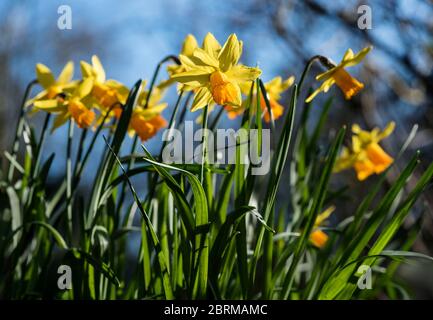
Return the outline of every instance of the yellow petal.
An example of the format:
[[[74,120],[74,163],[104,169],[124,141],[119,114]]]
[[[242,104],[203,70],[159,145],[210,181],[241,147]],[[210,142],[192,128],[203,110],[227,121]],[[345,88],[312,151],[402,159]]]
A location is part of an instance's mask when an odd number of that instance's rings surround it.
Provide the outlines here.
[[[213,101],[212,95],[208,88],[203,87],[198,90],[197,91],[195,95],[194,100],[192,104],[191,111],[193,112],[204,107],[209,104]]]
[[[382,132],[378,134],[378,143],[381,139],[382,140],[390,135],[391,135],[395,128],[395,122],[391,121],[385,128]]]
[[[204,50],[200,48],[196,48],[193,53],[193,57],[197,59],[198,63],[196,63],[200,66],[210,66],[216,68],[220,67],[219,66],[219,62],[216,58],[209,54]]]
[[[219,54],[218,58],[220,67],[223,72],[228,71],[232,67],[237,64],[239,60],[242,53],[242,42],[238,40],[235,34],[231,34],[224,45]]]
[[[59,112],[65,110],[65,106],[56,99],[48,99],[50,100],[45,100],[35,101],[33,105],[34,105],[35,108],[48,112]]]
[[[294,76],[289,77],[289,78],[284,81],[283,81],[281,76],[277,76],[271,80],[266,83],[265,84],[265,88],[267,93],[270,98],[276,100],[274,101],[278,101],[281,97],[281,94],[289,88],[294,82]]]
[[[82,98],[86,96],[91,92],[93,85],[93,79],[91,78],[87,78],[83,80],[81,84],[78,85],[74,94],[74,96],[79,97],[77,98]]]
[[[196,69],[189,71],[180,73],[172,76],[173,79],[179,82],[187,85],[193,87],[198,87],[207,85],[209,83],[209,79],[210,73],[206,71]]]
[[[151,107],[151,108],[159,103],[162,98],[163,100],[163,98],[165,94],[165,90],[162,89],[158,87],[155,87],[154,90],[153,90],[149,100],[149,107]]]
[[[184,69],[185,70],[179,69],[181,70],[175,70],[178,72],[172,72],[172,75],[177,74],[181,72],[189,71],[197,69],[205,71],[211,73],[215,68],[216,67],[211,67],[203,63],[203,61],[198,58],[191,56],[187,57],[187,56],[181,54],[180,56],[179,54],[179,58]]]
[[[344,57],[340,65],[343,67],[350,67],[359,64],[371,50],[372,48],[372,46],[370,46],[363,49],[356,54],[349,58],[344,59]]]
[[[355,153],[357,153],[361,152],[363,143],[366,143],[357,135],[353,135],[352,138],[352,148]]]
[[[36,76],[39,84],[45,89],[46,89],[51,86],[55,83],[55,79],[50,69],[46,66],[40,63],[39,62],[36,66]]]
[[[96,80],[101,83],[105,82],[106,77],[104,69],[99,59],[96,55],[93,55],[91,59],[92,61],[92,65],[96,74]]]
[[[66,84],[70,82],[72,80],[73,76],[74,69],[74,65],[72,61],[69,61],[65,66],[58,77],[57,82],[60,84]]]
[[[295,80],[295,77],[293,76],[291,76],[288,78],[282,83],[281,87],[282,91],[284,91],[288,89],[288,88],[292,86]]]
[[[352,132],[356,134],[360,133],[362,131],[361,127],[357,124],[353,124],[352,127]]]
[[[159,83],[158,86],[159,88],[164,89],[168,88],[170,86],[175,83],[175,80],[171,78],[164,80]]]
[[[51,127],[51,132],[53,132],[58,128],[60,127],[68,121],[69,117],[68,112],[65,111],[57,115],[56,116],[54,119],[52,129]]]
[[[183,55],[190,56],[193,54],[194,50],[195,49],[199,46],[198,45],[196,38],[193,35],[189,34],[188,34],[183,43],[182,49],[181,52]]]
[[[211,55],[215,58],[217,58],[220,50],[221,50],[221,46],[220,44],[213,35],[212,33],[207,33],[204,39],[203,44],[203,48],[207,53]]]
[[[261,74],[261,70],[259,68],[249,67],[242,65],[237,65],[235,66],[234,66],[229,70],[225,73],[230,80],[239,83],[247,82],[256,80]]]
[[[138,107],[136,112],[144,119],[147,120],[151,119],[157,115],[161,114],[162,111],[166,108],[168,104],[166,103],[161,103],[150,108],[146,108],[146,109],[142,107]]]
[[[343,147],[341,153],[334,166],[333,170],[334,174],[350,168],[353,167],[354,163],[356,159],[356,155],[351,153],[347,147]]]
[[[48,94],[46,90],[44,90],[39,93],[33,98],[26,101],[25,106],[26,107],[30,106],[31,105],[36,101],[39,100],[43,100],[47,95]]]
[[[110,79],[105,82],[105,83],[108,87],[116,90],[119,101],[123,104],[127,103],[126,102],[126,100],[129,94],[129,90],[126,86],[116,80]],[[145,86],[144,82],[143,84],[143,88]]]
[[[80,65],[82,76],[83,78],[92,77],[94,77],[95,76],[93,71],[93,67],[88,63],[84,61],[82,61],[81,60]]]
[[[315,224],[314,224],[316,227],[322,225],[324,221],[328,219],[331,214],[335,211],[335,206],[331,206],[324,211],[318,215],[315,221]]]
[[[342,62],[352,59],[354,56],[353,50],[350,47],[345,53],[343,57]]]
[[[323,92],[327,92],[329,89],[335,82],[333,78],[328,78],[330,79],[325,80],[318,89],[317,89],[304,101],[307,103],[311,102],[317,94],[318,94],[323,91]]]
[[[334,67],[316,76],[315,79],[319,81],[325,81],[331,77],[335,71],[336,71],[337,67]]]

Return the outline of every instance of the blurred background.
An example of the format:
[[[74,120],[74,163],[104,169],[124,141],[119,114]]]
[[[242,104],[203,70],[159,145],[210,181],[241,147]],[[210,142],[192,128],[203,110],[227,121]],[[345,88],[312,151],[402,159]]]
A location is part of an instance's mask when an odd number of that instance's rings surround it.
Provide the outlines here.
[[[35,76],[35,63],[45,63],[57,75],[68,60],[76,62],[76,77],[79,77],[79,60],[89,61],[93,54],[97,54],[105,67],[107,76],[131,86],[140,78],[150,80],[157,63],[168,54],[178,54],[185,36],[190,33],[195,35],[200,43],[207,32],[211,32],[222,42],[233,32],[244,42],[243,62],[248,65],[258,65],[263,71],[262,80],[267,81],[280,74],[284,79],[293,74],[298,80],[308,58],[318,53],[338,62],[349,47],[356,52],[368,45],[373,45],[374,49],[361,66],[354,67],[351,72],[365,85],[365,89],[352,100],[346,101],[338,90],[333,87],[334,102],[327,125],[327,131],[331,133],[343,125],[358,123],[369,130],[376,126],[383,128],[390,121],[396,121],[396,132],[382,144],[391,155],[396,155],[415,124],[419,125],[417,135],[409,149],[408,156],[420,149],[424,168],[433,158],[433,1],[425,0],[352,1],[292,0],[212,1],[167,0],[151,1],[79,0],[67,1],[1,0],[0,5],[0,152],[10,149],[21,100],[26,86]],[[430,190],[424,196],[407,225],[419,223],[422,228],[413,249],[433,256],[433,195]],[[406,281],[415,285],[415,298],[433,298],[433,269],[430,264],[413,263],[399,272]],[[62,128],[49,138],[45,157],[55,151],[56,159],[50,176],[53,186],[64,177],[65,161],[66,128]],[[361,184],[356,181],[353,172],[347,172],[337,177],[349,185],[351,196],[358,200],[375,178]],[[72,29],[60,30],[57,25],[60,15],[58,8],[62,5],[69,5],[72,13]],[[371,9],[372,21],[371,29],[358,29],[358,7],[367,4]],[[346,203],[337,204],[337,217],[353,214],[350,198]],[[176,93],[173,87],[167,95],[169,107],[163,114],[168,118],[176,98]],[[404,156],[389,175],[389,184],[407,161]],[[160,135],[146,143],[152,152],[158,150],[161,140]],[[320,95],[313,103],[313,108],[322,108],[324,97]],[[221,126],[236,127],[238,123],[224,118]],[[315,64],[310,76],[324,70]],[[33,121],[37,129],[41,123],[40,116],[35,116]],[[280,199],[284,199],[286,188],[281,188]],[[85,179],[81,185],[84,193],[87,184]],[[166,73],[162,71],[160,79],[166,79]],[[99,155],[95,152],[95,161],[99,161]],[[105,147],[101,140],[99,150]]]

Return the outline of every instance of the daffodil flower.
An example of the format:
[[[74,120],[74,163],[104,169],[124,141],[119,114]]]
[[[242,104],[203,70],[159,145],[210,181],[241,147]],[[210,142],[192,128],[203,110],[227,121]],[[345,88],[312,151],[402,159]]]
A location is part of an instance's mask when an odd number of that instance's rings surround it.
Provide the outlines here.
[[[138,99],[138,105],[134,109],[131,118],[128,132],[131,137],[135,132],[143,142],[151,138],[162,128],[167,126],[167,122],[160,113],[167,107],[167,103],[161,102],[164,92],[160,87],[155,87],[153,90],[149,100],[147,108],[144,108],[149,92],[145,90],[142,91]]]
[[[334,172],[338,172],[353,167],[356,171],[358,180],[364,180],[373,174],[379,174],[386,170],[393,162],[393,158],[384,151],[379,144],[379,142],[390,135],[393,131],[395,127],[395,123],[391,121],[383,131],[375,127],[371,132],[363,130],[356,124],[352,126],[352,132],[353,132],[351,149],[344,147],[341,154],[334,167]]]
[[[363,89],[364,85],[355,78],[350,75],[344,68],[349,67],[359,64],[364,58],[371,49],[371,46],[363,49],[355,55],[352,50],[348,49],[343,57],[342,61],[337,65],[331,68],[327,71],[323,73],[316,76],[316,80],[322,81],[322,85],[311,94],[306,100],[307,103],[312,101],[317,94],[321,92],[326,92],[335,84],[339,87],[344,94],[346,99],[351,99],[355,95],[362,89]]]
[[[57,99],[52,99],[36,101],[34,103],[35,108],[43,111],[56,114],[53,125],[52,131],[61,126],[71,118],[75,121],[78,127],[83,128],[87,128],[91,126],[95,118],[95,114],[92,110],[92,102],[89,94],[92,88],[92,80],[89,79],[84,80],[75,87],[71,94],[66,95],[65,98]]]
[[[190,86],[195,91],[195,97],[191,109],[193,111],[200,109],[210,104],[215,103],[223,106],[228,105],[235,107],[241,107],[242,100],[241,93],[240,84],[244,82],[255,80],[261,73],[260,69],[245,66],[238,63],[242,53],[242,42],[238,40],[235,34],[231,34],[222,48],[218,49],[220,45],[214,38],[209,40],[204,49],[196,48],[191,58],[184,55],[180,55],[180,61],[187,71],[172,76],[173,79],[183,84]]]
[[[331,206],[323,212],[317,216],[313,229],[309,237],[310,242],[315,246],[318,248],[323,248],[326,244],[329,238],[327,234],[323,231],[320,228],[333,212],[336,208],[333,206]]]
[[[282,77],[278,76],[269,81],[264,84],[266,90],[267,96],[272,114],[273,119],[275,120],[282,116],[284,112],[284,107],[278,102],[281,98],[282,93],[286,91],[294,82],[294,77],[292,76],[287,79],[283,81]],[[242,108],[234,108],[230,106],[225,106],[229,119],[233,119],[242,114],[245,110],[248,105],[251,107],[255,108],[256,104],[256,99],[257,93],[254,94],[253,98],[252,103],[249,103],[249,98],[248,97],[251,86],[250,82],[245,84],[241,86],[242,91],[247,98],[243,101]],[[260,95],[260,105],[265,122],[269,123],[271,119],[266,104],[265,100],[262,93]]]
[[[121,105],[125,104],[129,93],[129,89],[119,82],[111,79],[106,80],[106,76],[105,71],[99,59],[95,54],[91,57],[92,65],[84,61],[80,62],[83,79],[92,79],[92,87],[91,94],[100,108],[104,111],[112,110],[116,117],[120,117],[120,115],[122,110]]]
[[[31,100],[27,101],[26,105],[28,106],[36,102],[36,101],[41,102],[41,101],[54,99],[61,96],[63,94],[64,90],[72,87],[76,84],[72,80],[74,68],[74,65],[72,61],[69,61],[65,66],[56,80],[52,72],[48,67],[43,64],[39,63],[36,66],[36,74],[37,80],[44,90],[39,93]]]

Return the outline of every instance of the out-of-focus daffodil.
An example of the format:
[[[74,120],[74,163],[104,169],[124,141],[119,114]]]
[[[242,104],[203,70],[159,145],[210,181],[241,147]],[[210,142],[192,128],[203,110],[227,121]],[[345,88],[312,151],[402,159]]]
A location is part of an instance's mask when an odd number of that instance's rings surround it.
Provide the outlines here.
[[[37,101],[51,100],[58,98],[62,98],[61,96],[65,90],[74,86],[76,84],[72,80],[74,68],[74,64],[70,60],[65,66],[56,80],[51,70],[43,64],[38,63],[36,66],[36,74],[37,80],[44,90],[39,93],[32,99],[26,102],[26,106],[30,105]]]
[[[92,79],[93,86],[92,87],[91,94],[102,111],[107,111],[111,109],[116,117],[120,117],[121,112],[122,110],[121,105],[125,104],[129,93],[129,89],[117,81],[110,79],[106,81],[106,76],[105,71],[99,59],[95,54],[91,57],[92,65],[84,61],[80,62],[83,79]]]
[[[393,162],[393,158],[384,151],[379,144],[379,142],[390,135],[393,131],[395,127],[395,123],[391,121],[383,131],[375,127],[371,132],[363,130],[356,124],[352,126],[352,130],[353,134],[352,139],[352,144],[351,148],[344,147],[341,154],[334,167],[334,172],[338,172],[353,167],[357,173],[357,177],[360,181],[364,180],[373,174],[379,174],[386,170]]]
[[[344,94],[346,99],[351,99],[355,95],[362,89],[363,89],[364,85],[355,78],[350,75],[344,68],[349,67],[356,65],[361,62],[367,54],[371,49],[373,47],[366,47],[356,54],[354,54],[352,50],[348,49],[343,57],[342,61],[337,65],[331,68],[327,71],[323,73],[316,76],[316,80],[322,81],[322,85],[311,94],[306,100],[306,102],[311,102],[318,93],[322,92],[326,92],[330,89],[332,85],[336,84],[340,88]]]
[[[95,114],[92,110],[92,100],[89,94],[92,88],[92,80],[89,79],[84,80],[75,87],[71,94],[66,95],[65,98],[61,98],[35,101],[34,106],[36,109],[56,114],[56,117],[54,121],[52,131],[64,124],[68,119],[72,118],[80,128],[89,128],[95,119]]]
[[[148,95],[148,91],[144,90],[141,92],[138,101],[138,105],[134,108],[129,127],[129,133],[131,137],[135,132],[143,142],[151,138],[162,128],[167,126],[167,122],[161,114],[163,110],[167,107],[167,103],[160,102],[163,97],[163,90],[157,87],[152,90],[149,100],[147,109],[145,106]]]
[[[202,108],[210,104],[215,103],[223,106],[227,105],[240,108],[242,100],[241,93],[240,84],[244,82],[255,80],[261,73],[260,69],[245,66],[238,63],[242,53],[242,42],[237,39],[236,35],[232,34],[220,50],[220,45],[213,37],[209,37],[208,43],[204,44],[204,48],[195,48],[191,58],[184,55],[180,55],[180,60],[186,71],[173,75],[172,78],[181,83],[189,86],[195,91],[195,96],[191,110],[194,111]]]
[[[311,233],[309,238],[311,243],[315,246],[319,248],[323,248],[326,244],[329,238],[327,234],[320,229],[320,228],[333,212],[336,208],[333,206],[331,206],[323,212],[317,216],[314,226],[313,230]]]
[[[282,77],[279,76],[274,78],[268,82],[264,84],[267,94],[267,96],[272,114],[273,119],[275,120],[282,116],[284,112],[284,107],[278,102],[281,98],[282,93],[288,89],[294,82],[294,76],[292,76],[287,79],[283,81]],[[241,86],[242,91],[247,97],[242,104],[242,108],[234,108],[230,106],[225,106],[228,116],[231,120],[242,114],[245,110],[246,106],[250,104],[248,102],[249,98],[248,97],[251,86],[250,82],[245,84]],[[265,100],[262,93],[260,95],[260,105],[265,122],[269,123],[271,119],[266,104]],[[251,104],[250,107],[255,108],[256,104],[256,99],[257,93],[255,93]]]

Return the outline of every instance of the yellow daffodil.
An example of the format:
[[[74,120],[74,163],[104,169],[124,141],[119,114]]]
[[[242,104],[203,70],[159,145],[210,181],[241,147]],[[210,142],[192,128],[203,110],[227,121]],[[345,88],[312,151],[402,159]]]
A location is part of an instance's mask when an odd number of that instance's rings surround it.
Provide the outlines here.
[[[95,114],[92,110],[92,102],[89,94],[92,88],[92,80],[88,79],[84,80],[75,87],[71,94],[68,94],[63,97],[54,99],[40,100],[34,102],[34,107],[36,109],[56,114],[56,117],[54,121],[52,131],[64,124],[68,119],[72,118],[80,128],[89,128],[95,119]]]
[[[92,63],[91,65],[85,61],[81,61],[81,68],[83,79],[92,79],[92,87],[91,94],[102,111],[107,111],[111,109],[113,113],[116,117],[120,117],[121,111],[122,110],[121,105],[125,104],[130,90],[122,84],[112,79],[106,80],[106,76],[105,71],[99,59],[96,55],[93,55],[91,59]]]
[[[147,108],[144,107],[148,96],[148,91],[143,90],[140,94],[138,101],[138,105],[134,108],[131,118],[129,128],[129,133],[131,137],[135,132],[143,142],[151,138],[162,128],[167,126],[167,122],[160,113],[167,107],[167,103],[160,102],[163,97],[163,90],[156,86],[153,90],[149,99],[148,106]]]
[[[315,246],[319,248],[323,248],[326,244],[329,238],[327,234],[320,229],[320,228],[333,212],[336,208],[333,206],[331,206],[323,212],[317,216],[314,226],[313,230],[311,233],[309,238],[311,243]]]
[[[272,114],[273,119],[275,120],[282,116],[284,112],[284,107],[278,102],[281,98],[282,93],[288,89],[294,82],[294,77],[292,76],[287,79],[283,81],[282,77],[279,76],[274,78],[268,82],[264,84],[267,93],[267,97],[269,102]],[[234,108],[230,106],[225,106],[229,118],[232,119],[242,114],[245,110],[246,106],[251,105],[254,109],[256,105],[256,99],[257,93],[255,93],[251,104],[248,103],[248,98],[242,102],[242,108]],[[271,119],[267,108],[265,100],[262,94],[260,94],[260,105],[265,122],[269,123]],[[242,92],[248,97],[251,86],[251,83],[246,83],[243,85],[241,85]]]
[[[74,68],[74,64],[70,60],[65,66],[56,80],[51,70],[43,64],[38,63],[36,66],[36,74],[37,80],[44,90],[39,93],[31,100],[27,101],[26,106],[30,105],[37,101],[41,101],[55,99],[59,97],[63,94],[64,90],[72,87],[76,84],[72,80]]]
[[[383,131],[375,127],[371,132],[363,130],[356,124],[352,126],[352,132],[353,132],[351,149],[344,147],[340,156],[334,168],[334,172],[338,172],[353,167],[356,171],[358,180],[364,180],[373,174],[379,174],[386,170],[393,162],[393,158],[384,151],[379,144],[379,142],[390,135],[393,131],[395,127],[395,123],[391,121]]]
[[[337,65],[331,68],[327,71],[323,73],[316,76],[316,80],[323,81],[322,85],[311,94],[306,100],[306,102],[312,101],[317,94],[321,92],[326,92],[330,89],[333,84],[336,84],[341,90],[344,94],[346,99],[350,99],[360,91],[364,86],[364,85],[355,78],[350,75],[344,68],[349,67],[359,64],[364,57],[365,57],[372,47],[366,47],[356,54],[354,54],[352,50],[348,49],[343,57],[342,61]]]
[[[214,37],[209,37],[208,41],[203,49],[199,48],[195,48],[191,57],[180,55],[180,60],[186,71],[173,75],[172,78],[181,83],[189,86],[195,91],[195,96],[191,110],[194,111],[202,108],[210,104],[215,103],[223,106],[228,105],[235,107],[241,107],[242,98],[241,93],[240,84],[244,82],[255,80],[261,73],[260,69],[245,66],[238,63],[242,53],[242,42],[237,39],[236,35],[231,34],[221,49],[219,44]]]

